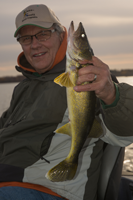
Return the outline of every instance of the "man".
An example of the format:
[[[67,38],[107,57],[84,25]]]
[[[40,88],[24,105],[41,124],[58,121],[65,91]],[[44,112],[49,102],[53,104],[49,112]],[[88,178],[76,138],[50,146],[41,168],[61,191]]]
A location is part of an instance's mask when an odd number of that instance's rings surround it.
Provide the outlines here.
[[[68,114],[65,88],[54,83],[53,80],[60,74],[65,71],[66,60],[67,34],[66,29],[62,25],[51,9],[44,5],[30,5],[17,15],[16,20],[16,28],[15,36],[22,47],[23,51],[18,58],[18,66],[15,68],[22,73],[26,78],[15,88],[9,109],[3,114],[0,120],[0,195],[0,199],[15,199],[24,200],[57,199],[82,200],[97,200],[97,186],[100,170],[100,162],[103,151],[103,140],[114,145],[119,145],[124,146],[130,144],[131,142],[119,136],[117,130],[114,135],[104,124],[102,114],[98,112],[97,116],[101,122],[103,127],[103,132],[101,136],[102,141],[98,138],[87,138],[85,143],[79,156],[79,160],[78,169],[73,180],[61,182],[50,182],[45,176],[48,171],[66,157],[70,149],[71,141],[71,137],[67,135],[55,133],[56,128],[69,121]],[[96,95],[100,100],[103,105],[103,111],[108,115],[104,108],[111,111],[118,101],[119,97],[118,87],[113,83],[108,66],[94,56],[91,62],[93,65],[79,70],[79,76],[75,90],[77,91],[87,91],[94,90]],[[93,81],[93,83],[82,87],[81,83],[86,81]],[[107,117],[107,125],[112,128],[112,120],[109,124],[110,117]]]

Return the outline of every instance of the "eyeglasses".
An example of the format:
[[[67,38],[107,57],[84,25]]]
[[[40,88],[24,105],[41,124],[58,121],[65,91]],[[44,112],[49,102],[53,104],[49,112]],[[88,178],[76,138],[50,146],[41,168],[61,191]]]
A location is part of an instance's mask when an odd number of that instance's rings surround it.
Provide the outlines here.
[[[29,35],[24,36],[17,38],[17,41],[22,45],[30,45],[32,42],[34,36],[35,36],[35,38],[39,41],[46,41],[47,40],[52,36],[50,35],[56,31],[56,29],[54,29],[50,30],[42,31],[34,35]]]

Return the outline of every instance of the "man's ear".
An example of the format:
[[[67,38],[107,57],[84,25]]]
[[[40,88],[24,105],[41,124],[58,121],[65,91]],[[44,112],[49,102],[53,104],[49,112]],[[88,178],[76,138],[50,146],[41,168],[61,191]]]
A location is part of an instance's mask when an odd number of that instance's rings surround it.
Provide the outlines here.
[[[65,32],[62,32],[60,35],[60,41],[62,44],[62,42],[64,38]]]

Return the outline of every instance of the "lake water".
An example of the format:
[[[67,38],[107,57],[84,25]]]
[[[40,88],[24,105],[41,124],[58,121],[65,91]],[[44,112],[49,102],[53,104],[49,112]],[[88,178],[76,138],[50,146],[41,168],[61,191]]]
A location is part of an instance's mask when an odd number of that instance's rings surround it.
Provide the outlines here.
[[[12,94],[14,87],[19,83],[4,83],[0,84],[0,116],[3,112],[4,111],[9,107]]]
[[[7,109],[10,103],[11,98],[14,87],[19,83],[3,83],[5,84],[0,84],[0,95],[1,93],[0,98],[0,115]],[[125,153],[125,154],[123,166],[123,171],[128,172],[132,172],[133,174],[133,151],[132,153],[133,148],[133,144],[132,144],[127,147],[126,146]],[[121,82],[125,82],[131,85],[133,85],[133,78],[132,76],[130,77],[117,77],[120,83]]]

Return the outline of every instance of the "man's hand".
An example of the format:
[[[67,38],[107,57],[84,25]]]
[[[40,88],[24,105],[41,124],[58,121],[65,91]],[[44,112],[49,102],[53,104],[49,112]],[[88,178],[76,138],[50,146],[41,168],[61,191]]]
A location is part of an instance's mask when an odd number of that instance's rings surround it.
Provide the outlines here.
[[[96,96],[100,99],[104,101],[107,105],[109,105],[113,103],[115,99],[115,87],[113,82],[112,81],[110,73],[109,67],[99,59],[97,57],[93,56],[91,61],[89,60],[80,61],[80,64],[87,64],[88,62],[88,66],[87,66],[83,68],[79,69],[78,73],[77,86],[74,87],[74,90],[78,92],[85,91],[95,91]],[[90,82],[88,81],[92,81],[94,82],[84,85],[80,85],[84,82],[87,82],[85,81]],[[97,78],[94,80],[95,76]],[[92,65],[89,65],[90,63]]]

